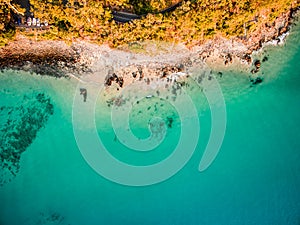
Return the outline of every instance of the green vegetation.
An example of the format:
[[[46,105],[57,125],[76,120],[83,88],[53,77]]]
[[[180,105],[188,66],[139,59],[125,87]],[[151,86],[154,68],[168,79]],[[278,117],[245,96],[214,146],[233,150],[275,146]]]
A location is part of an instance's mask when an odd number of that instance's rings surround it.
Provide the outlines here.
[[[0,46],[2,46],[8,42],[9,40],[13,38],[15,34],[15,30],[13,26],[10,24],[11,18],[11,14],[12,8],[16,9],[16,6],[11,5],[9,2],[10,1],[0,0]]]
[[[129,0],[129,3],[131,7],[128,9],[134,9],[130,11],[132,11],[135,13],[140,15],[150,13],[154,13],[171,6],[174,4],[175,4],[180,0],[167,0],[163,1],[151,0],[143,0],[145,1],[137,0]]]
[[[164,14],[151,14],[167,7],[177,2],[173,0],[71,0],[66,2],[65,0],[29,0],[32,6],[31,9],[35,17],[40,18],[41,21],[47,20],[51,26],[50,30],[40,36],[45,39],[62,39],[66,41],[71,41],[77,38],[80,38],[101,44],[106,43],[114,47],[127,43],[146,40],[156,40],[172,42],[182,42],[186,44],[195,44],[203,42],[205,39],[212,38],[218,35],[225,37],[229,37],[242,35],[244,31],[244,23],[258,17],[258,22],[247,24],[249,30],[252,31],[258,28],[262,24],[266,23],[271,24],[279,16],[283,13],[288,11],[289,8],[299,6],[300,2],[293,0],[280,0],[276,1],[270,0],[196,0],[184,1],[182,5],[172,12]],[[111,9],[118,10],[122,10],[140,14],[149,13],[145,18],[128,23],[120,24],[115,22],[112,18]],[[7,6],[1,4],[1,13],[7,14]],[[0,32],[6,29],[0,26]],[[7,24],[7,21],[1,22],[3,24]]]

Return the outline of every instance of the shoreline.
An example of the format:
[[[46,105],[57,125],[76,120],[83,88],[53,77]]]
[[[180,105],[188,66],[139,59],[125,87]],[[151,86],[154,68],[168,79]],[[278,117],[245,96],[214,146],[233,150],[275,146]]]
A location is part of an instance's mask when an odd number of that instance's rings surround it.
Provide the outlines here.
[[[148,41],[132,43],[127,46],[122,46],[116,49],[112,49],[106,45],[98,45],[79,40],[69,45],[62,41],[37,41],[18,35],[15,40],[10,42],[4,47],[0,49],[0,69],[24,70],[42,75],[48,75],[56,77],[75,77],[82,82],[87,74],[93,74],[101,72],[104,69],[98,64],[105,64],[106,72],[104,83],[110,87],[113,83],[117,84],[117,89],[121,88],[137,80],[144,80],[148,85],[153,79],[169,78],[175,73],[188,74],[191,69],[199,64],[206,64],[211,68],[215,68],[218,70],[226,69],[232,65],[241,65],[245,71],[254,66],[250,73],[254,74],[258,72],[262,62],[254,59],[253,54],[269,44],[277,45],[283,42],[294,23],[298,18],[299,13],[299,8],[290,10],[276,19],[272,26],[265,24],[259,29],[249,34],[247,38],[235,37],[229,40],[221,37],[206,41],[204,44],[195,46],[189,49],[181,43],[177,44],[160,42]]]

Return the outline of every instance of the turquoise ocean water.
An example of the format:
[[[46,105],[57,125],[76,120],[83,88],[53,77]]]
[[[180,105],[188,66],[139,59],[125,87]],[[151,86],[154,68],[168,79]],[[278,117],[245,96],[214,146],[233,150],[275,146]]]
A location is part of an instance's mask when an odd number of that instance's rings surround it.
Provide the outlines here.
[[[225,99],[227,115],[227,124],[225,136],[219,153],[211,165],[204,172],[199,172],[198,166],[210,134],[211,124],[211,117],[208,103],[201,100],[202,96],[199,92],[191,89],[189,93],[194,101],[200,123],[200,135],[198,144],[192,157],[180,171],[169,179],[157,184],[139,187],[127,186],[112,182],[97,174],[87,163],[82,156],[74,136],[72,120],[74,96],[78,91],[77,81],[32,75],[24,72],[6,71],[2,72],[0,78],[0,106],[1,152],[0,225],[70,224],[74,225],[123,224],[196,224],[219,224],[300,225],[300,73],[300,25],[293,29],[284,46],[278,47],[268,47],[262,54],[269,58],[263,63],[259,75],[264,78],[262,83],[251,87],[247,73],[235,71],[224,71],[222,78],[218,78]],[[135,165],[148,165],[161,161],[173,152],[180,135],[180,122],[174,107],[166,101],[158,98],[142,100],[135,104],[129,116],[133,133],[140,138],[148,137],[147,123],[151,117],[161,114],[166,118],[166,137],[155,150],[148,152],[135,152],[123,146],[111,128],[110,111],[106,101],[100,98],[97,100],[95,121],[98,135],[112,155],[125,162]],[[89,136],[91,129],[82,117],[81,131]],[[2,165],[8,157],[9,165]],[[88,100],[92,94],[88,91]],[[190,128],[191,136],[194,130]],[[158,134],[164,133],[160,129]]]

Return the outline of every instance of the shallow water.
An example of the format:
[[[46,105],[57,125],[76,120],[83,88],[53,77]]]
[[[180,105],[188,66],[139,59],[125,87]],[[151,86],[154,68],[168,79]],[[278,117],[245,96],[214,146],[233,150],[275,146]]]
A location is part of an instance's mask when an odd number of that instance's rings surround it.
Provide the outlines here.
[[[149,126],[156,135],[151,143],[158,143],[157,147],[150,151],[138,152],[123,145],[121,137],[117,137],[111,125],[111,110],[116,110],[105,101],[110,99],[101,92],[94,107],[92,99],[97,97],[98,86],[89,86],[87,102],[83,102],[76,81],[31,75],[27,73],[7,71],[0,75],[0,106],[11,107],[16,111],[20,105],[28,108],[36,101],[34,96],[30,101],[24,101],[24,95],[33,96],[42,93],[50,99],[54,112],[37,126],[37,135],[29,141],[30,136],[18,136],[19,143],[31,142],[19,159],[20,168],[15,177],[7,175],[1,179],[12,178],[0,187],[0,225],[67,224],[219,224],[285,224],[298,225],[300,221],[300,122],[299,117],[300,107],[300,70],[299,25],[292,32],[284,46],[278,47],[269,47],[266,52],[260,53],[268,56],[268,61],[263,64],[259,75],[265,79],[261,84],[252,87],[247,74],[230,71],[224,72],[222,78],[216,78],[222,89],[226,105],[226,131],[219,153],[216,158],[206,170],[199,172],[198,167],[211,133],[212,120],[211,107],[198,85],[193,83],[185,89],[192,100],[197,114],[183,112],[194,109],[178,100],[184,116],[181,119],[171,98],[156,97],[139,99],[141,95],[136,93],[137,99],[131,97],[133,107],[129,114],[130,127],[133,133],[141,140],[150,136]],[[179,172],[162,182],[148,186],[135,187],[122,185],[111,181],[96,173],[84,159],[80,147],[80,141],[74,133],[85,136],[83,142],[91,149],[97,147],[97,143],[88,142],[94,131],[94,123],[98,137],[114,157],[123,162],[137,166],[152,165],[168,158],[174,151],[179,140],[185,142],[186,146],[192,143],[199,127],[200,133],[195,150],[186,164]],[[200,122],[200,126],[195,123],[187,125],[190,140],[182,139],[181,123],[195,122],[198,118]],[[0,119],[1,131],[7,123],[8,111],[2,110]],[[19,117],[12,121],[17,126],[21,120],[29,124],[32,117]],[[95,112],[95,123],[89,122],[90,112]],[[125,174],[129,180],[134,178],[134,171],[130,174]],[[116,117],[125,110],[121,105]],[[127,130],[121,130],[120,136],[127,135]],[[158,171],[153,177],[165,171]],[[150,120],[157,117],[162,119]],[[112,167],[110,173],[116,169]]]

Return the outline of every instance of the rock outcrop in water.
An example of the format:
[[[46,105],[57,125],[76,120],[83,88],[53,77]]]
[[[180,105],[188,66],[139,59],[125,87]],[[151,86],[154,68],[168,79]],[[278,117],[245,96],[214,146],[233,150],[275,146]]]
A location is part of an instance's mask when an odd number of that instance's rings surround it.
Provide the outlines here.
[[[259,60],[255,60],[254,62],[254,66],[255,68],[251,70],[252,75],[253,74],[259,72],[261,65],[261,61]]]
[[[54,112],[54,107],[49,98],[43,93],[34,93],[23,96],[23,101],[13,106],[0,106],[0,120],[1,124],[0,137],[0,186],[10,181],[19,172],[21,155],[31,145],[40,129],[44,127],[48,119]]]

